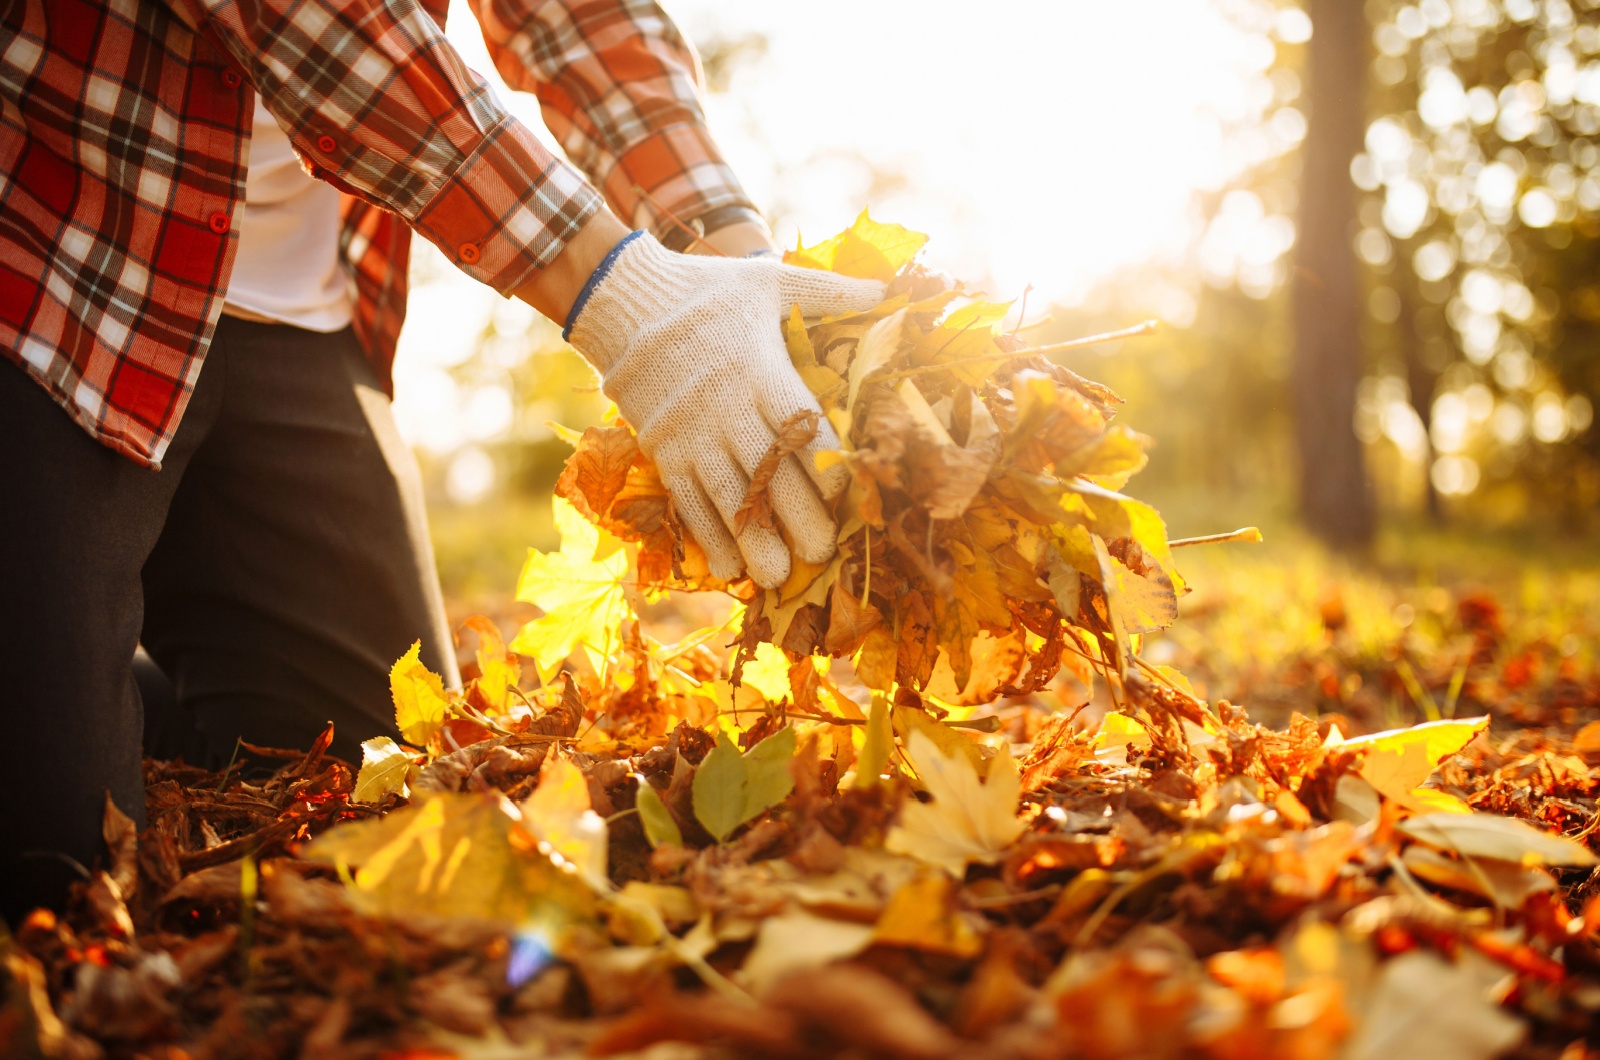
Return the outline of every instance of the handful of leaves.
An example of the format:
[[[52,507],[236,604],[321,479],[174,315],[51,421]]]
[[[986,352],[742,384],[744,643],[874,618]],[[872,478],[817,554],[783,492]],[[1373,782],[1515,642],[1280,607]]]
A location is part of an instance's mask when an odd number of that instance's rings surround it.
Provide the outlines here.
[[[658,473],[624,421],[579,436],[556,491],[594,524],[637,547],[640,585],[648,592],[719,587],[747,601],[734,679],[761,643],[776,645],[793,657],[851,657],[862,681],[873,690],[911,689],[957,705],[1037,691],[1057,673],[1066,654],[1126,675],[1132,638],[1172,623],[1184,584],[1173,563],[1164,523],[1154,509],[1118,492],[1145,463],[1146,438],[1110,420],[1121,400],[1113,391],[1070,372],[999,328],[1010,304],[986,302],[914,262],[927,237],[896,225],[875,222],[864,212],[850,229],[820,244],[786,253],[786,263],[888,282],[888,298],[874,310],[807,323],[796,310],[783,327],[792,362],[843,440],[843,450],[821,457],[848,466],[852,483],[836,504],[840,546],[832,562],[818,566],[795,560],[790,578],[776,590],[715,581],[698,548],[677,526]],[[763,466],[772,465],[813,438],[816,425],[802,414],[786,424]],[[757,468],[738,517],[772,523],[766,480]]]

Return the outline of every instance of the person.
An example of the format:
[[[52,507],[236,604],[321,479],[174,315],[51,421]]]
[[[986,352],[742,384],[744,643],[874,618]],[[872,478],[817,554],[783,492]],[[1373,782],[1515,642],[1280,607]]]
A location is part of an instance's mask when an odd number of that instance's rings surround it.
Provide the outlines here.
[[[410,232],[429,240],[465,273],[559,321],[659,465],[680,517],[719,575],[780,584],[792,560],[783,535],[757,525],[731,531],[749,475],[786,417],[817,405],[788,362],[779,323],[795,304],[807,315],[868,309],[883,286],[778,264],[765,225],[704,123],[698,58],[662,10],[646,0],[472,0],[495,64],[512,87],[532,91],[570,162],[556,157],[515,119],[444,38],[445,0],[21,0],[0,15],[0,482],[0,688],[9,743],[0,776],[0,908],[11,921],[37,903],[59,904],[70,881],[99,859],[106,799],[143,825],[142,746],[218,768],[240,744],[305,747],[332,721],[337,755],[359,761],[359,741],[394,731],[387,668],[419,638],[426,664],[458,680],[414,464],[389,413],[390,366],[404,313]],[[771,485],[775,510],[797,555],[816,562],[832,553],[835,530],[825,502],[842,488],[841,469],[818,471],[813,456],[839,442],[825,422],[814,443],[786,461]],[[131,664],[140,643],[174,688],[174,709],[146,716]]]

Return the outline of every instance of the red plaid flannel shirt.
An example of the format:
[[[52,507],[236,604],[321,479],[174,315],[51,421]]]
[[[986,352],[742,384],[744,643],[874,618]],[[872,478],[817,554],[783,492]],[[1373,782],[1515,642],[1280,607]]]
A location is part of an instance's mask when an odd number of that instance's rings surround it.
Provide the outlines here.
[[[442,36],[446,0],[17,0],[0,10],[0,346],[98,440],[144,464],[158,468],[192,391],[223,304],[237,241],[232,222],[243,201],[254,88],[313,172],[344,192],[341,249],[356,291],[355,329],[382,379],[387,381],[404,310],[410,230],[438,245],[465,273],[508,294],[553,260],[601,202],[598,193],[506,111]],[[644,0],[472,0],[495,62],[511,86],[537,92],[549,127],[623,220],[664,233],[667,228],[635,186],[680,218],[751,205],[703,124],[698,59],[658,5]]]

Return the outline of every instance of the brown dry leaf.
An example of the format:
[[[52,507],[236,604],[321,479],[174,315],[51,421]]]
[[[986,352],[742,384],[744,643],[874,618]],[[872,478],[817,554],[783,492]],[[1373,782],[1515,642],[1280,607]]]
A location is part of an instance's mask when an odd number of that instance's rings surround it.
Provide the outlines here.
[[[625,426],[610,427],[588,427],[583,433],[572,456],[568,460],[557,483],[556,492],[570,501],[591,518],[608,513],[626,485],[629,472],[641,454],[634,432]]]
[[[1527,1032],[1524,1024],[1491,1000],[1488,993],[1498,970],[1476,964],[1452,964],[1431,953],[1416,951],[1397,956],[1384,965],[1374,986],[1368,1006],[1342,1056],[1348,1060],[1390,1060],[1399,1056],[1412,1060],[1490,1060],[1514,1046]]]
[[[1056,1028],[1062,1051],[1103,1060],[1125,1057],[1177,1058],[1185,1055],[1186,1029],[1198,1005],[1204,983],[1200,969],[1182,942],[1157,929],[1146,929],[1136,933],[1113,952],[1081,952],[1072,954],[1046,983],[1046,993],[1052,997],[1058,1016]]]
[[[816,437],[818,430],[818,416],[813,410],[801,409],[794,413],[779,426],[774,440],[752,473],[743,499],[734,519],[734,532],[741,535],[750,523],[771,530],[777,529],[770,494],[770,484],[783,460],[808,444]]]
[[[875,940],[873,926],[820,916],[797,910],[763,919],[757,933],[755,943],[738,977],[756,997],[765,997],[780,980],[793,973],[835,963],[861,952]]]
[[[875,1055],[913,1060],[938,1060],[959,1055],[963,1044],[921,1007],[904,987],[884,976],[854,964],[793,974],[777,985],[768,997],[769,1003],[798,1017],[847,1046]]]
[[[0,1055],[20,1058],[60,1058],[64,1060],[99,1060],[105,1054],[99,1045],[65,1025],[51,1006],[44,970],[38,961],[24,954],[13,952],[9,938],[0,933],[0,953],[7,982],[3,1002],[0,1006]]]
[[[907,409],[916,428],[913,439],[908,447],[909,488],[933,519],[953,519],[962,515],[978,494],[1000,454],[1001,440],[993,418],[971,390],[958,391],[969,426],[965,444],[958,445],[912,381],[907,379],[901,381],[894,395]]]
[[[899,637],[899,645],[895,668],[895,680],[901,684],[915,688],[923,687],[929,679],[938,657],[938,642],[934,625],[934,617],[923,592],[914,589],[907,592],[897,600],[896,624]]]
[[[465,969],[447,968],[412,981],[407,992],[407,1006],[425,1020],[445,1030],[474,1037],[482,1037],[495,1023],[495,998],[486,984],[470,975]]]
[[[854,660],[856,674],[868,688],[879,691],[889,692],[895,679],[897,658],[900,654],[900,646],[895,639],[893,631],[879,624],[868,632]]]
[[[1543,831],[1517,819],[1481,813],[1456,814],[1447,812],[1414,817],[1398,824],[1398,830],[1413,840],[1467,857],[1487,859],[1529,866],[1545,865],[1589,867],[1600,863],[1600,859],[1577,841]]]
[[[1531,894],[1557,890],[1556,881],[1544,870],[1510,862],[1466,857],[1456,860],[1422,845],[1407,846],[1401,861],[1411,874],[1434,885],[1477,895],[1492,901],[1501,908],[1512,911],[1519,910]]]
[[[1090,741],[1075,731],[1073,725],[1077,712],[1052,714],[1037,733],[1027,755],[1020,764],[1021,791],[1026,794],[1046,788],[1060,776],[1067,774],[1093,753]]]
[[[757,1056],[783,1058],[813,1055],[799,1044],[800,1028],[793,1015],[764,1006],[730,1003],[722,997],[685,994],[668,994],[652,998],[643,1005],[629,1006],[630,1011],[594,1038],[582,1052],[589,1056],[636,1055],[678,1056],[677,1052],[646,1050],[659,1042],[711,1044]]]
[[[863,603],[841,585],[835,585],[831,594],[827,632],[823,646],[828,654],[837,657],[852,655],[862,646],[868,636],[882,625],[882,615],[875,607]]]

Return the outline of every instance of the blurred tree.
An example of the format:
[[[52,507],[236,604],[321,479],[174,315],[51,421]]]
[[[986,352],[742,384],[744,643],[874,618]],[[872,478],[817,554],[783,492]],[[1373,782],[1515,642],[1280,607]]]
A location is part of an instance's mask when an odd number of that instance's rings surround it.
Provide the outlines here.
[[[1350,175],[1370,197],[1357,243],[1379,282],[1370,303],[1398,355],[1382,366],[1370,395],[1389,395],[1357,416],[1379,424],[1397,444],[1407,438],[1423,463],[1431,493],[1501,521],[1555,512],[1578,526],[1593,520],[1600,501],[1600,433],[1591,429],[1594,403],[1600,399],[1600,300],[1592,280],[1600,249],[1600,0],[1367,0],[1366,13],[1377,54],[1373,62],[1374,110]],[[1396,396],[1404,395],[1415,416],[1397,415]]]
[[[1361,335],[1361,281],[1351,241],[1357,226],[1357,196],[1350,180],[1350,160],[1360,151],[1365,127],[1366,24],[1360,6],[1351,0],[1310,0],[1309,13],[1315,30],[1307,56],[1308,128],[1304,147],[1299,230],[1292,283],[1294,428],[1300,456],[1299,502],[1302,516],[1311,530],[1335,546],[1361,546],[1371,538],[1373,522],[1362,449],[1353,428],[1357,386],[1364,371]]]

